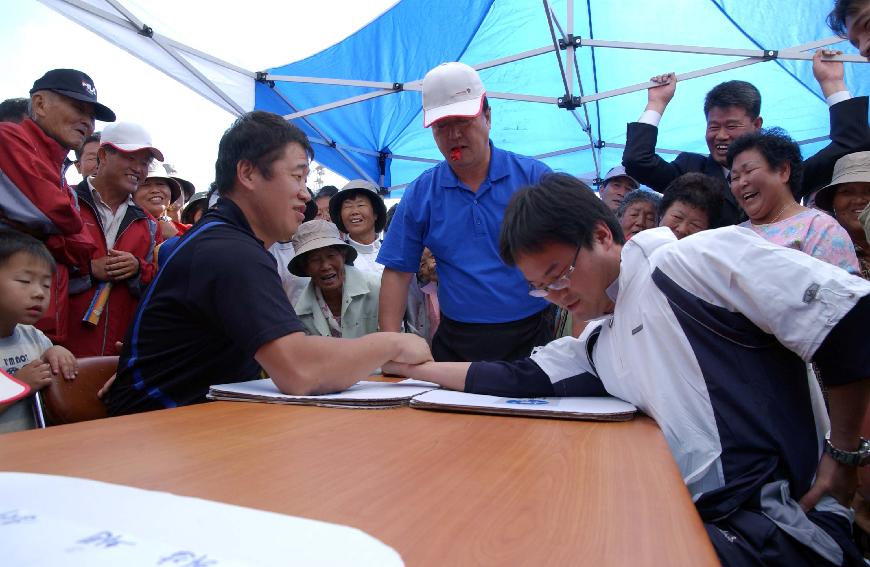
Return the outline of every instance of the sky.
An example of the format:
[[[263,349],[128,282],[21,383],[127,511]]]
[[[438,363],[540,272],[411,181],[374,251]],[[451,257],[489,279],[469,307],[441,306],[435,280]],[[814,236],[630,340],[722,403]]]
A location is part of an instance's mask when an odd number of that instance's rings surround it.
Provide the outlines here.
[[[98,91],[98,100],[112,109],[120,120],[138,122],[150,132],[154,144],[178,170],[178,175],[194,183],[198,191],[206,190],[213,178],[219,138],[234,120],[233,116],[180,83],[36,0],[0,0],[0,53],[4,54],[4,75],[0,85],[0,99],[26,97],[34,81],[46,71],[55,68],[76,68],[91,76]],[[120,0],[123,5],[159,33],[248,70],[256,71],[298,60],[325,49],[364,26],[394,4],[396,0],[324,0],[317,2],[262,0],[228,1],[220,0]],[[327,170],[322,182],[340,187],[345,179]],[[317,174],[313,163],[308,187],[315,188]],[[70,167],[69,182],[79,182],[79,175]],[[97,131],[106,125],[97,121]]]

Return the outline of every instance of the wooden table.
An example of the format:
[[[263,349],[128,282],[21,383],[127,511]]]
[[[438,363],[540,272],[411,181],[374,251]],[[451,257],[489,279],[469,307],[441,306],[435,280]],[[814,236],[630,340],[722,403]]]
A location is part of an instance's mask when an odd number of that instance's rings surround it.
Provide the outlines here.
[[[384,410],[337,409],[231,402],[212,403],[0,436],[0,469],[68,475],[175,493],[354,526],[395,547],[408,565],[609,565],[692,566],[719,565],[659,428],[648,417],[618,424],[433,412],[404,408]]]

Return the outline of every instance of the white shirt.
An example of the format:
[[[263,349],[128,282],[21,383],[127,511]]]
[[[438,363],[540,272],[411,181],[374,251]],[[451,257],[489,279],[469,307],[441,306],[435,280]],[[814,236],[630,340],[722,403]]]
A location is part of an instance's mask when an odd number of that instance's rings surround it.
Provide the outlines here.
[[[125,201],[119,205],[117,209],[113,212],[111,208],[105,202],[92,183],[92,177],[89,177],[87,181],[98,214],[100,219],[106,243],[107,249],[114,248],[120,226],[129,205],[134,204],[131,196]]]
[[[377,256],[382,243],[380,239],[376,238],[374,242],[370,244],[363,244],[355,241],[348,235],[347,241],[357,252],[357,256],[352,265],[360,271],[372,273],[381,276],[385,267],[381,264],[377,263]]]

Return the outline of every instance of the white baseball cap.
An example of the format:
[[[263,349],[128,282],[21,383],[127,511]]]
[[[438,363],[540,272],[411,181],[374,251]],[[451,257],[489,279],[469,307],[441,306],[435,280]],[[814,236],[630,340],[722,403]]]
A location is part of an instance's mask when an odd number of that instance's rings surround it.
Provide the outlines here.
[[[143,149],[149,149],[153,157],[159,161],[164,161],[163,153],[152,145],[151,136],[141,125],[130,122],[117,122],[107,125],[102,131],[100,141],[100,147],[108,145],[122,152],[128,153],[137,151]]]
[[[424,127],[428,128],[435,122],[447,117],[471,117],[479,115],[482,110],[485,88],[477,72],[469,65],[458,62],[448,62],[440,65],[429,71],[423,79],[422,88],[424,119]]]

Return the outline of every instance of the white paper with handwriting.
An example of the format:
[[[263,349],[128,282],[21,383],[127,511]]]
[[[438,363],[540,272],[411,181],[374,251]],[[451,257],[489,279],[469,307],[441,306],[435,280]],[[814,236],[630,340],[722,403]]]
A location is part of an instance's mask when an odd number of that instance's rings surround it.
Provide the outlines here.
[[[355,528],[193,498],[77,478],[24,473],[0,472],[0,547],[3,565],[21,567],[55,565],[67,567],[139,566],[196,567],[315,565],[352,565],[390,566],[403,564],[398,553],[378,540]]]

